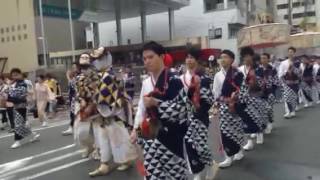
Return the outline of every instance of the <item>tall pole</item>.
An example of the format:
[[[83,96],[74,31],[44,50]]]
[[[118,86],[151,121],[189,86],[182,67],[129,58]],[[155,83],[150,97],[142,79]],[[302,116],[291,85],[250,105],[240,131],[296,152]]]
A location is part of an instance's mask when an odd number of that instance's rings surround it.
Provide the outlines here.
[[[292,0],[288,0],[288,23],[291,27],[292,25]]]
[[[70,31],[71,41],[72,57],[72,62],[75,62],[75,54],[74,50],[75,52],[74,37],[73,27],[72,16],[72,11],[71,4],[71,0],[68,0],[68,7],[69,21]]]
[[[121,0],[114,0],[115,10],[116,25],[117,39],[118,46],[122,45],[122,32],[121,17]]]
[[[169,21],[169,39],[172,40],[174,39],[175,33],[175,28],[174,13],[174,9],[170,8],[168,9]]]
[[[39,0],[40,21],[41,26],[42,46],[43,55],[44,65],[43,63],[44,67],[47,67],[47,58],[46,49],[46,45],[45,38],[46,40],[44,29],[43,11],[42,6],[42,0]]]

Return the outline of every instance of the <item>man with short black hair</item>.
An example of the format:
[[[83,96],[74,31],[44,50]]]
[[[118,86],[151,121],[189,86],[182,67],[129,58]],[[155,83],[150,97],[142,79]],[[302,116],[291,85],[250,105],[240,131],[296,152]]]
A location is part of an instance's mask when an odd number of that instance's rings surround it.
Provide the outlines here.
[[[32,132],[30,128],[26,126],[27,110],[26,105],[27,107],[27,85],[24,80],[23,77],[21,70],[17,68],[13,68],[10,72],[11,79],[14,81],[10,88],[7,97],[6,107],[14,108],[12,110],[14,121],[15,127],[14,131],[15,135],[14,134],[15,143],[10,147],[13,149],[20,147],[22,144],[21,140],[26,139],[26,138],[31,142],[37,141],[40,135],[40,134]]]
[[[223,50],[221,54],[221,62],[220,60],[221,70],[217,72],[214,78],[213,88],[214,98],[218,101],[219,105],[219,113],[221,136],[222,142],[225,153],[225,160],[219,164],[219,167],[224,168],[228,167],[232,165],[233,160],[240,160],[244,157],[242,149],[246,142],[244,131],[244,125],[236,110],[239,102],[238,99],[240,91],[241,86],[243,81],[243,74],[236,68],[232,66],[235,56],[233,52],[229,50]]]
[[[299,71],[300,63],[296,62],[294,58],[296,50],[294,47],[290,47],[289,49],[288,47],[288,59],[284,61],[282,61],[279,67],[279,70],[278,75],[280,79],[283,83],[282,84],[284,92],[283,96],[284,100],[285,108],[285,113],[284,117],[287,118],[295,117],[296,115],[296,111],[298,103],[299,81],[300,83],[300,69]]]
[[[147,79],[143,81],[137,113],[135,119],[134,128],[131,135],[132,141],[134,143],[137,139],[137,135],[139,134],[138,142],[144,150],[144,165],[146,172],[146,179],[150,180],[169,179],[186,180],[188,170],[184,150],[184,138],[188,129],[187,110],[187,93],[183,89],[183,84],[180,79],[172,74],[164,65],[164,61],[165,51],[162,45],[152,41],[147,43],[143,47],[143,53],[144,65],[150,75]],[[191,91],[188,95],[192,95]]]

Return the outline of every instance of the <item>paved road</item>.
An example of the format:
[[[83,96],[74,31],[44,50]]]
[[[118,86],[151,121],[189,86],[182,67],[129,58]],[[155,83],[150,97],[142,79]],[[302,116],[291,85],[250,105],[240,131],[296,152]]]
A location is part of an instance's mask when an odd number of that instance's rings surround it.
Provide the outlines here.
[[[296,118],[288,120],[282,119],[282,106],[275,106],[276,126],[272,134],[265,137],[265,144],[256,146],[254,150],[246,153],[245,158],[241,161],[234,164],[231,168],[219,170],[216,180],[316,180],[320,180],[320,145],[319,141],[320,137],[320,106],[315,107],[302,110],[298,113]],[[21,179],[54,180],[74,179],[81,180],[90,179],[87,174],[91,170],[96,167],[99,163],[88,159],[81,159],[81,153],[78,148],[74,146],[72,136],[64,137],[60,134],[67,126],[66,114],[57,114],[55,119],[50,121],[49,127],[45,128],[40,128],[37,122],[32,121],[32,125],[41,135],[40,141],[32,144],[27,144],[18,149],[12,150],[9,148],[13,141],[13,137],[4,131],[0,132],[0,180],[5,179]],[[127,180],[140,180],[135,168],[131,168],[128,172],[119,172],[115,171],[107,176],[94,179]],[[221,160],[219,153],[215,153],[217,160]]]

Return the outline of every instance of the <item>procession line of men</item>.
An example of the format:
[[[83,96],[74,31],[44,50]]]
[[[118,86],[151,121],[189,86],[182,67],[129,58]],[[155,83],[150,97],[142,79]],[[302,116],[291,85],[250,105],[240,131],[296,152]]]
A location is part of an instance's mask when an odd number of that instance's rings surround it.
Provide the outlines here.
[[[211,139],[207,135],[211,123],[210,116],[210,109],[216,111],[219,120],[221,141],[226,159],[218,165],[221,169],[231,166],[234,161],[241,160],[244,156],[243,150],[252,150],[255,144],[264,144],[264,134],[270,134],[273,127],[273,106],[276,101],[276,93],[278,89],[283,89],[284,102],[286,111],[285,118],[294,117],[296,108],[299,102],[299,91],[305,107],[319,100],[319,93],[315,87],[319,85],[317,78],[320,72],[315,72],[316,67],[312,66],[307,56],[302,56],[303,64],[293,61],[295,49],[289,47],[289,59],[280,64],[279,73],[270,64],[270,55],[265,53],[257,58],[252,48],[248,47],[241,49],[242,64],[239,68],[233,67],[235,56],[233,52],[229,50],[222,51],[220,62],[221,70],[215,74],[213,81],[207,76],[204,69],[198,63],[202,52],[198,49],[192,48],[187,51],[186,62],[187,71],[179,77],[164,65],[165,50],[161,45],[155,42],[148,42],[143,47],[143,58],[145,67],[149,75],[143,82],[136,115],[133,124],[129,124],[128,118],[132,116],[130,97],[126,95],[114,74],[107,68],[99,68],[92,66],[90,60],[94,56],[87,54],[82,54],[79,61],[79,72],[75,79],[76,95],[74,99],[78,110],[74,110],[77,118],[75,129],[75,137],[86,149],[85,157],[89,155],[95,148],[98,152],[101,163],[99,168],[88,174],[92,176],[104,175],[110,172],[110,161],[112,156],[114,161],[119,164],[118,170],[126,170],[138,156],[135,144],[136,142],[143,151],[143,168],[145,179],[151,180],[166,179],[188,179],[189,174],[193,174],[195,180],[205,179],[213,179],[217,171],[217,167],[208,144]],[[124,124],[134,125],[130,137]]]
[[[241,49],[242,65],[238,68],[233,66],[235,59],[234,53],[228,49],[222,51],[219,63],[221,69],[215,74],[214,78],[208,76],[199,62],[201,58],[201,51],[196,48],[188,49],[185,61],[187,71],[179,77],[167,68],[164,63],[165,51],[164,46],[152,41],[145,44],[142,50],[144,65],[149,75],[143,82],[136,114],[133,122],[132,96],[126,93],[124,86],[111,68],[112,62],[106,57],[110,53],[104,48],[100,48],[90,53],[82,53],[70,74],[69,84],[72,89],[70,117],[71,117],[70,129],[74,134],[75,140],[85,149],[83,157],[87,157],[91,154],[95,154],[95,158],[100,160],[100,166],[88,174],[92,177],[106,175],[111,171],[113,162],[119,165],[117,169],[121,171],[128,169],[139,156],[138,149],[143,149],[143,173],[146,180],[187,180],[190,174],[194,174],[194,180],[209,179],[214,179],[218,167],[223,168],[231,166],[233,162],[243,159],[244,155],[243,150],[252,150],[255,144],[264,144],[264,134],[270,134],[273,127],[273,106],[276,101],[276,93],[279,88],[283,89],[283,94],[285,109],[285,118],[293,118],[300,102],[306,107],[319,102],[320,70],[318,61],[314,66],[307,55],[302,56],[302,64],[294,58],[295,48],[289,48],[288,60],[281,62],[278,73],[270,64],[270,54],[264,53],[257,58],[252,48],[246,47]],[[217,165],[213,159],[212,153],[208,143],[211,139],[208,134],[209,128],[213,119],[219,119],[221,142],[225,157],[224,161]],[[6,97],[9,101],[8,105],[15,106],[17,124],[25,117],[20,107],[22,96],[22,91],[26,91],[24,85],[19,86],[20,71],[16,70],[11,73],[17,81],[17,88]],[[16,132],[16,137],[32,135],[32,140],[36,140],[40,136],[31,132],[23,123]],[[212,110],[218,118],[210,119]],[[130,134],[127,127],[132,127]],[[69,128],[65,133],[70,134]]]

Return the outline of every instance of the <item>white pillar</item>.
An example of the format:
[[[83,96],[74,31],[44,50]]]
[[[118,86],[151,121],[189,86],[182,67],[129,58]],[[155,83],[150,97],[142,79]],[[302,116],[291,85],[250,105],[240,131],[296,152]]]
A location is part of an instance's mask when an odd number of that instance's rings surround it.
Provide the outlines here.
[[[69,20],[70,32],[71,40],[71,44],[72,58],[72,62],[75,62],[75,54],[74,50],[75,52],[74,37],[73,25],[72,16],[72,11],[71,4],[71,0],[68,0],[68,6]]]
[[[224,9],[227,9],[228,7],[228,0],[224,0]]]
[[[114,0],[115,10],[116,25],[117,39],[118,45],[122,45],[122,35],[121,20],[121,0]]]
[[[316,0],[315,3],[315,8],[317,23],[317,30],[319,33],[320,29],[320,1],[318,0]]]
[[[174,15],[174,10],[171,8],[170,7],[168,11],[169,19],[169,39],[172,40],[174,39],[175,34],[175,30]]]

